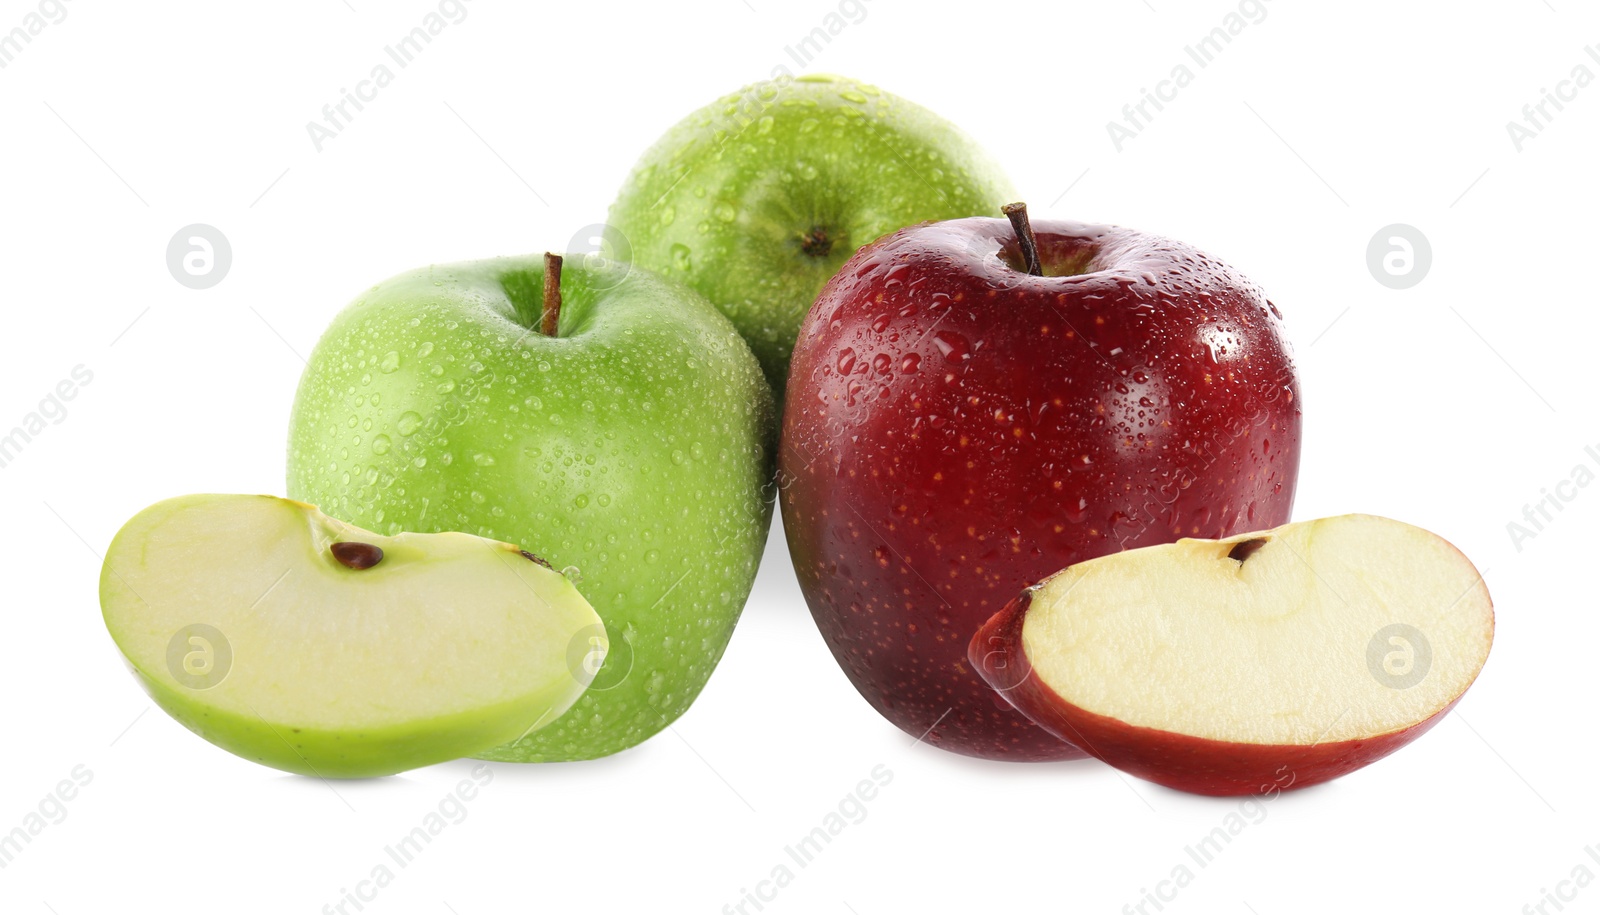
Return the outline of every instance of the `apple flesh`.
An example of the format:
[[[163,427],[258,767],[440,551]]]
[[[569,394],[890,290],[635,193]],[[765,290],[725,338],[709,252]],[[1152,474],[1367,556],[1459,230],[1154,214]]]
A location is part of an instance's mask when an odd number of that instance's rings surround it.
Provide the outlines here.
[[[633,262],[686,282],[726,313],[753,349],[776,393],[781,397],[798,328],[823,285],[857,249],[887,233],[913,223],[988,213],[1013,196],[1008,179],[972,138],[933,112],[865,83],[829,74],[754,83],[687,116],[640,157],[610,211],[610,223]]]
[[[242,757],[287,771],[324,777],[363,777],[389,774],[489,750],[554,721],[581,696],[608,644],[599,617],[567,578],[515,546],[457,533],[379,535],[327,517],[310,505],[268,496],[194,495],[163,501],[139,513],[118,533],[105,557],[100,588],[105,624],[142,685],[166,712],[200,736]]]
[[[970,661],[997,693],[1048,731],[1123,771],[1176,789],[1208,795],[1238,795],[1324,783],[1376,761],[1422,735],[1455,705],[1487,660],[1494,633],[1490,594],[1473,564],[1445,540],[1418,527],[1369,515],[1345,515],[1217,540],[1192,539],[1115,554],[1073,565],[1027,590],[981,628],[969,646]]]
[[[965,649],[972,633],[1021,589],[1072,563],[1121,550],[1194,536],[1220,537],[1288,521],[1299,462],[1301,421],[1298,383],[1278,310],[1247,277],[1188,245],[1122,228],[1053,220],[1032,222],[1042,276],[1029,275],[1015,229],[1002,218],[973,218],[906,228],[862,250],[826,287],[802,328],[792,364],[779,460],[785,528],[796,573],[823,638],[860,693],[892,723],[935,746],[974,756],[1023,761],[1081,757],[1081,751],[1038,728],[993,694],[968,666]]]

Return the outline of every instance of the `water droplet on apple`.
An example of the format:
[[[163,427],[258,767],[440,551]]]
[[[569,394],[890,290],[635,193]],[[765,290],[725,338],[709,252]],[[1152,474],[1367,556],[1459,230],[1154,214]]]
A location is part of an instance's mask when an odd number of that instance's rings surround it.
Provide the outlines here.
[[[434,350],[434,345],[431,341],[422,343],[417,350],[417,357],[424,358],[430,355]]]
[[[473,459],[476,465],[485,467],[492,466],[496,463],[493,456],[489,454],[480,452],[474,454]]]
[[[893,358],[886,353],[879,353],[873,357],[872,366],[875,372],[879,374],[889,374]]]
[[[374,454],[382,455],[388,453],[392,446],[392,440],[386,435],[380,434],[375,436],[371,444],[371,449]]]
[[[920,355],[916,353],[909,353],[901,361],[900,369],[903,374],[914,374],[918,371],[920,364]]]
[[[675,219],[676,214],[675,207],[669,204],[662,208],[658,217],[660,225],[665,226],[671,225]]]
[[[970,341],[964,336],[954,331],[942,330],[934,333],[934,341],[936,346],[947,361],[953,363],[959,363],[966,359],[971,349]]]
[[[842,375],[848,375],[852,370],[855,364],[855,354],[852,348],[847,347],[840,352],[837,358],[836,367],[838,372]]]
[[[675,243],[670,248],[670,255],[673,267],[681,271],[688,272],[691,268],[690,249],[684,245]]]
[[[829,329],[836,331],[842,327],[842,320],[844,309],[844,305],[839,305],[832,313],[829,318]]]
[[[409,436],[415,433],[422,425],[422,417],[414,411],[406,411],[397,419],[396,430],[403,436]]]

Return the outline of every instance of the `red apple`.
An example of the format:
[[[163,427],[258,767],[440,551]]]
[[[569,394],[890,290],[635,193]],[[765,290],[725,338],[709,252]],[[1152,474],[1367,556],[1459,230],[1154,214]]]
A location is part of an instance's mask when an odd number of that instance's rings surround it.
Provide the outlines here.
[[[1077,563],[1024,592],[980,629],[968,648],[971,662],[988,683],[1031,720],[1121,770],[1177,789],[1209,795],[1242,795],[1309,786],[1346,774],[1390,754],[1427,731],[1453,707],[1484,665],[1493,637],[1493,608],[1480,574],[1454,546],[1425,530],[1384,518],[1351,514],[1218,540],[1183,540]]]
[[[1300,397],[1280,314],[1253,282],[1188,245],[1120,228],[1051,220],[1034,225],[1041,276],[1028,273],[1026,247],[1006,219],[971,218],[904,228],[859,251],[827,285],[803,325],[792,360],[780,455],[782,507],[793,563],[814,618],[839,663],[869,704],[906,732],[962,754],[1008,760],[1076,759],[1083,753],[1032,724],[991,692],[967,665],[966,646],[973,632],[1021,589],[1064,566],[1115,551],[1192,536],[1214,537],[1281,524],[1290,516],[1300,449]]]

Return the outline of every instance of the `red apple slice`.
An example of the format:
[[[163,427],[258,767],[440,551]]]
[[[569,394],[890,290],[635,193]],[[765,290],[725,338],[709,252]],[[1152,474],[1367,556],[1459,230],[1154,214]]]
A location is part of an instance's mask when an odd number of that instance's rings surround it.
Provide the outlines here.
[[[1449,711],[1475,678],[1489,654],[1494,625],[1490,595],[1474,565],[1447,541],[1420,528],[1380,517],[1348,514],[1220,540],[1187,539],[1076,563],[1029,589],[984,624],[969,646],[969,658],[986,682],[1035,723],[1117,768],[1172,788],[1204,794],[1235,795],[1312,785],[1344,775],[1381,758],[1421,735]]]

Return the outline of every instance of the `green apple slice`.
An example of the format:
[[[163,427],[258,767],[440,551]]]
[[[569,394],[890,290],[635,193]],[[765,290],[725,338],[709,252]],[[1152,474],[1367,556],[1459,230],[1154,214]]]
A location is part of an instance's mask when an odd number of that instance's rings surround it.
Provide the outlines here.
[[[481,752],[514,740],[554,720],[584,693],[607,647],[604,627],[592,607],[564,576],[516,546],[461,533],[378,535],[326,516],[313,506],[272,496],[192,495],[160,502],[136,515],[118,534],[107,553],[99,588],[106,627],[145,688],[166,712],[207,740],[243,757],[287,771],[333,778],[384,775]]]

